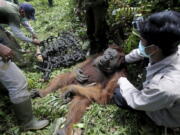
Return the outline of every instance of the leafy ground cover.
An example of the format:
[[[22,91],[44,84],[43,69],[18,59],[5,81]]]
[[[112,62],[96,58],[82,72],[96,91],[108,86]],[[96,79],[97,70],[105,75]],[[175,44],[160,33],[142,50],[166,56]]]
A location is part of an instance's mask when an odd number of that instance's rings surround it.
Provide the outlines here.
[[[88,110],[81,121],[81,122],[75,125],[75,128],[81,128],[84,135],[161,135],[163,132],[163,128],[158,127],[153,124],[140,112],[129,111],[120,109],[114,105],[109,105],[105,106],[101,105],[93,104]],[[40,119],[50,119],[50,124],[46,128],[37,131],[33,131],[21,132],[17,124],[13,113],[11,109],[12,105],[9,101],[8,96],[0,95],[0,114],[0,134],[3,135],[51,135],[58,121],[63,127],[63,122],[65,118],[65,114],[67,113],[67,105],[63,105],[58,93],[53,93],[43,98],[32,99],[34,114]],[[75,16],[74,11],[74,2],[69,0],[54,0],[54,6],[51,8],[48,7],[47,0],[33,0],[29,2],[34,5],[36,9],[36,16],[37,20],[34,22],[32,24],[38,35],[39,39],[43,40],[52,35],[56,36],[59,32],[64,31],[71,31],[80,36],[84,36],[86,29],[84,24]],[[22,69],[24,72],[27,78],[29,90],[35,88],[39,89],[45,87],[48,83],[43,83],[39,81],[41,79],[42,73],[38,72],[35,68],[35,66],[32,66],[27,69]],[[138,38],[131,34],[126,42],[128,46],[127,52],[132,48],[131,44],[135,44]],[[63,69],[63,68],[53,71],[51,78],[58,74],[66,72],[71,71],[74,67]],[[35,48],[32,46],[28,47],[33,53],[29,56],[34,62],[33,56],[35,52]],[[27,48],[26,45],[21,43],[23,47]],[[110,9],[113,9],[113,6],[114,5],[110,5]],[[113,1],[114,3],[119,2],[117,1]],[[24,0],[20,0],[21,3]],[[117,7],[116,3],[114,7]]]

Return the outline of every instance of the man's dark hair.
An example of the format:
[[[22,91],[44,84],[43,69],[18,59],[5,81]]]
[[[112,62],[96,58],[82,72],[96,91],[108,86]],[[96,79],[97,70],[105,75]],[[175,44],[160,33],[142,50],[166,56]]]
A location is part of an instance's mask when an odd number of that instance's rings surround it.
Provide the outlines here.
[[[179,12],[171,11],[164,11],[156,13],[155,13],[150,16],[144,21],[140,24],[140,28],[139,31],[141,36],[146,40],[147,40],[148,44],[153,44],[157,46],[161,49],[162,49],[162,53],[166,56],[168,56],[172,54],[177,51],[178,47],[177,46],[180,42],[180,14]]]

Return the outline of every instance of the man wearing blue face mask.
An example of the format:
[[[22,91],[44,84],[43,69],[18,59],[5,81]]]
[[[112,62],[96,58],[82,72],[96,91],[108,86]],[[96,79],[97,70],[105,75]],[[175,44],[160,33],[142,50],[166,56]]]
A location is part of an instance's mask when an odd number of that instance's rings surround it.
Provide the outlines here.
[[[146,53],[146,50],[149,50],[147,49],[155,45],[153,45],[153,44],[149,46],[145,47],[142,43],[142,41],[140,40],[138,48],[140,52],[140,55],[143,57],[149,58],[157,51],[154,51],[149,54]]]
[[[180,42],[180,13],[173,11],[165,11],[153,14],[139,24],[139,31],[141,38],[138,49],[133,50],[125,56],[125,61],[128,63],[132,63],[139,60],[143,60],[145,57],[149,59],[149,63],[146,69],[147,70],[146,79],[143,85],[143,89],[139,90],[129,82],[127,78],[123,77],[119,78],[118,82],[119,88],[115,89],[115,94],[113,98],[115,102],[119,107],[126,108],[131,108],[129,109],[144,111],[150,119],[151,118],[158,126],[173,127],[180,127],[180,65],[180,49],[178,46]]]

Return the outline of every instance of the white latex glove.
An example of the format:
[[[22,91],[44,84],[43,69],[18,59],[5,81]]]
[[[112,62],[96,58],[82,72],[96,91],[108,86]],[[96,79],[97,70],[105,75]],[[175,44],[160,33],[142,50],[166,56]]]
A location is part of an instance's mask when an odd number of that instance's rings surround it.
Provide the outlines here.
[[[118,80],[118,85],[121,85],[119,86],[123,85],[123,83],[127,81],[127,78],[125,77],[120,77]]]
[[[126,90],[128,90],[134,88],[134,87],[129,81],[126,77],[120,77],[118,80],[118,84],[119,86],[121,91]]]

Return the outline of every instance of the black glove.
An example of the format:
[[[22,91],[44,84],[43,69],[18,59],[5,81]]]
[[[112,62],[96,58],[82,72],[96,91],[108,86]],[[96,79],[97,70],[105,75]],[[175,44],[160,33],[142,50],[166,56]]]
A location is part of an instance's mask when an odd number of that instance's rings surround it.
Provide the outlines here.
[[[34,89],[30,91],[30,97],[33,98],[41,97],[38,90]]]
[[[89,77],[83,73],[82,69],[78,68],[80,69],[78,69],[74,72],[76,72],[76,79],[78,82],[83,83],[88,80]]]

